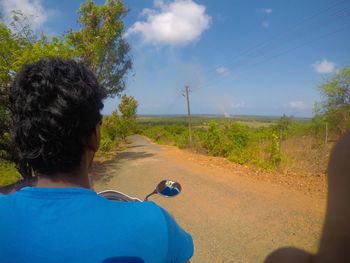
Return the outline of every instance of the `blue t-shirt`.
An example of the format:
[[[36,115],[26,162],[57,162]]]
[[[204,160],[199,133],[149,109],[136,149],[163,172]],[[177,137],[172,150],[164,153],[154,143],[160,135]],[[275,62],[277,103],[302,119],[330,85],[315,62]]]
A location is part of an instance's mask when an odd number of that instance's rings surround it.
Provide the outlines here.
[[[66,263],[75,262],[90,263],[94,262],[113,263],[128,262],[132,263],[165,262],[186,262],[193,256],[193,242],[191,236],[183,230],[167,212],[153,202],[119,202],[111,201],[99,196],[92,190],[81,188],[52,188],[26,187],[15,193],[8,195],[0,195],[0,263],[20,262],[51,263]]]

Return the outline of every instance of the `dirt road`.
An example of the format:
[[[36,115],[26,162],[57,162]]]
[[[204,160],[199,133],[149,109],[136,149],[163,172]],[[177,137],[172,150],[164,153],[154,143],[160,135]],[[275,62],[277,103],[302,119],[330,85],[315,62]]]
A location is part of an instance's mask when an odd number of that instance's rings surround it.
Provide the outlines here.
[[[165,178],[176,180],[182,184],[183,190],[180,196],[172,199],[165,199],[157,196],[151,199],[168,210],[186,230],[192,234],[195,245],[195,254],[191,262],[233,262],[237,263],[246,262],[262,262],[268,253],[281,246],[295,246],[314,251],[317,247],[324,215],[325,199],[321,197],[311,197],[300,192],[288,189],[282,186],[250,179],[232,170],[218,170],[214,168],[197,166],[190,160],[175,158],[169,153],[169,149],[149,142],[142,137],[137,135],[131,137],[133,142],[130,147],[118,154],[116,158],[96,167],[94,173],[99,179],[94,182],[94,187],[97,191],[105,189],[116,189],[133,196],[142,197],[151,192],[158,182]]]

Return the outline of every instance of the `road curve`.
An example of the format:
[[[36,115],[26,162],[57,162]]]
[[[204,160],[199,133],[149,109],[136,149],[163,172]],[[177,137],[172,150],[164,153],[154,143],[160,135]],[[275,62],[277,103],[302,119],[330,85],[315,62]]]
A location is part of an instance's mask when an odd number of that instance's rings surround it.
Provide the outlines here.
[[[230,262],[238,263],[255,262],[262,262],[268,253],[281,246],[296,246],[311,251],[315,251],[318,244],[324,214],[325,200],[318,197],[311,197],[299,192],[287,189],[282,186],[248,179],[239,175],[232,174],[228,177],[217,176],[209,170],[199,170],[171,158],[161,146],[151,143],[143,137],[136,135],[129,138],[134,142],[128,148],[120,153],[112,160],[94,167],[93,172],[97,179],[93,183],[96,191],[108,189],[116,189],[130,195],[142,198],[152,191],[160,180],[167,178],[179,181],[184,189],[181,195],[173,199],[166,199],[156,196],[151,199],[168,210],[185,229],[192,234],[195,245],[195,254],[191,262],[197,263]]]

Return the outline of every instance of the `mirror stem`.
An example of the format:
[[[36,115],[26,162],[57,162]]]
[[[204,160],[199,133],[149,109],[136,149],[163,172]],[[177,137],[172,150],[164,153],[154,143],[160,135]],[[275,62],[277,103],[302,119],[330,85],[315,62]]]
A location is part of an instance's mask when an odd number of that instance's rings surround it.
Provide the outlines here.
[[[145,197],[144,201],[148,201],[148,198],[153,195],[157,193],[157,192],[155,189],[153,192],[149,194]]]

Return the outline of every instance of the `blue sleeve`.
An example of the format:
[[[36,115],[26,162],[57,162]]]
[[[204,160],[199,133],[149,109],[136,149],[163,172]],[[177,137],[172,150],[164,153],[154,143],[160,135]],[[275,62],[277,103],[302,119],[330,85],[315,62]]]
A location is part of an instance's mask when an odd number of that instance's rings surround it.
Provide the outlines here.
[[[174,219],[168,212],[161,208],[163,214],[167,225],[168,231],[168,253],[167,257],[169,262],[176,263],[184,263],[190,260],[193,255],[194,249],[193,241],[191,235],[186,232],[178,225]]]

